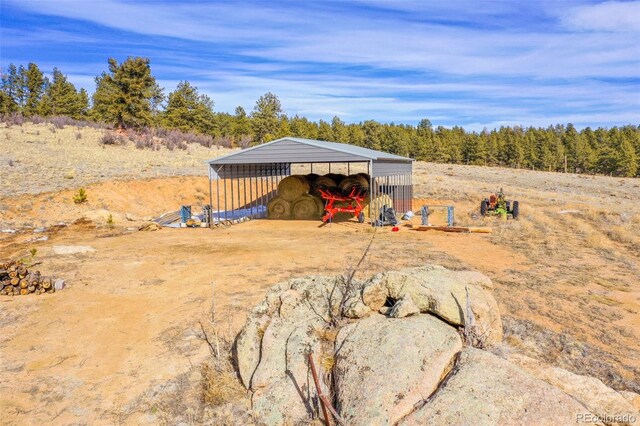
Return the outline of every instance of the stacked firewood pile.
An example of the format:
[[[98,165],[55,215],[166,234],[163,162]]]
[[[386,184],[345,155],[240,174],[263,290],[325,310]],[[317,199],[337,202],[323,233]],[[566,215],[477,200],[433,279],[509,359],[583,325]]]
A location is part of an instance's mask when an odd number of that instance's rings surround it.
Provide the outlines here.
[[[54,283],[51,278],[42,276],[40,271],[29,271],[27,265],[20,261],[10,261],[6,263],[0,263],[0,295],[21,295],[49,293],[55,292],[55,288]]]
[[[329,174],[321,176],[316,174],[298,175],[292,175],[285,178],[278,184],[277,196],[270,200],[267,206],[267,217],[273,219],[294,219],[301,220],[320,219],[324,213],[324,203],[317,188],[326,188],[348,194],[355,185],[367,193],[369,189],[369,175],[365,173],[354,174],[348,176],[341,174]],[[391,207],[391,199],[385,195],[385,204]],[[364,204],[369,205],[371,200],[367,197]],[[365,216],[369,214],[368,208],[365,208]]]

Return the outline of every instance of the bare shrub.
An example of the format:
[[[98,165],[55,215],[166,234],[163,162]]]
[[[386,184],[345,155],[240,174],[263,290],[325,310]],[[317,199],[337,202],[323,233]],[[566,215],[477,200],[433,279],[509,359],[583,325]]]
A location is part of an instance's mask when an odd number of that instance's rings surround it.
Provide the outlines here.
[[[115,133],[116,132],[106,132],[100,140],[101,145],[124,145],[126,144],[126,140],[120,135]]]
[[[49,118],[49,123],[53,124],[55,128],[59,129],[63,129],[66,125],[76,125],[76,120],[73,119],[69,117],[63,116],[54,116]]]
[[[76,132],[75,137],[76,140],[78,140],[82,139],[82,133],[80,132]]]
[[[4,114],[0,115],[0,121],[4,123],[9,127],[14,126],[21,126],[24,124],[25,120],[22,114],[16,113],[12,113],[8,114]]]
[[[247,135],[242,135],[236,142],[237,146],[244,149],[250,146],[252,139],[251,137]]]
[[[160,149],[160,144],[157,143],[154,138],[151,134],[143,134],[138,136],[135,140],[135,145],[137,149],[147,149],[156,150],[156,151]]]

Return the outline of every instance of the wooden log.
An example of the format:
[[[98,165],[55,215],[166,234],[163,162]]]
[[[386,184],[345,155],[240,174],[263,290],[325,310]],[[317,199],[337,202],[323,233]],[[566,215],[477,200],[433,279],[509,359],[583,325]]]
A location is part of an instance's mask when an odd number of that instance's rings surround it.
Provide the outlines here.
[[[292,202],[302,195],[308,193],[311,188],[305,177],[301,175],[291,175],[281,180],[278,186],[277,193],[279,197],[287,201]]]
[[[29,286],[29,282],[25,279],[21,279],[19,283],[20,288],[23,289],[27,288]]]
[[[16,278],[18,277],[18,273],[15,271],[10,271],[8,275],[9,275],[10,278]]]
[[[422,225],[418,226],[412,226],[413,229],[417,231],[428,231],[433,230],[446,232],[465,233],[492,233],[492,229],[485,227],[473,227],[451,226],[453,227],[445,226],[425,226]]]
[[[268,202],[267,207],[267,217],[271,219],[291,219],[291,203],[284,199],[279,196],[276,196]]]
[[[309,220],[320,219],[324,211],[324,205],[321,199],[309,194],[304,194],[292,203],[292,215],[295,220]]]
[[[29,291],[25,288],[21,288],[19,294],[21,295],[25,295],[29,294]]]
[[[46,290],[51,288],[52,286],[52,282],[50,278],[45,278],[42,283],[42,288],[44,288]]]
[[[27,288],[30,293],[33,293],[36,289],[36,287],[32,285],[31,285],[28,287]]]
[[[10,282],[12,286],[18,286],[20,282],[20,279],[17,277],[15,277],[11,279]]]

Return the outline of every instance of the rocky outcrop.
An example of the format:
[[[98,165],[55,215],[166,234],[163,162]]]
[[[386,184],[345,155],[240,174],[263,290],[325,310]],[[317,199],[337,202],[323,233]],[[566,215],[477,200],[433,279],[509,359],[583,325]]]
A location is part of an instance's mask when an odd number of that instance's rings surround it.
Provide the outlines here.
[[[601,381],[593,377],[578,375],[560,368],[549,366],[537,360],[518,354],[514,354],[509,357],[510,362],[520,367],[537,378],[561,390],[579,402],[590,412],[604,419],[608,417],[619,419],[616,423],[622,425],[631,425],[630,419],[635,415],[636,421],[640,421],[637,408],[621,394],[608,387]]]
[[[417,315],[401,319],[390,318],[377,314],[347,325],[340,330],[336,340],[336,362],[334,371],[335,377],[337,402],[344,419],[348,425],[392,424],[412,411],[414,405],[430,395],[453,366],[456,355],[462,348],[462,341],[455,329],[431,315]]]
[[[588,411],[582,405],[560,390],[528,374],[518,367],[486,351],[467,347],[462,353],[455,373],[424,406],[402,420],[401,425],[423,425],[427,424],[450,425],[517,425],[528,424],[549,425],[576,424],[576,415]]]
[[[365,284],[362,293],[362,302],[373,311],[377,311],[390,301],[401,300],[409,296],[420,312],[434,315],[455,326],[464,326],[467,322],[466,308],[468,303],[474,316],[478,336],[482,336],[483,342],[488,345],[502,341],[502,325],[497,304],[490,291],[492,287],[491,281],[485,276],[479,273],[470,271],[452,271],[436,265],[398,271],[385,272],[375,276]]]
[[[435,265],[379,274],[366,281],[350,282],[343,277],[303,277],[276,285],[252,311],[236,341],[237,364],[242,383],[252,392],[252,406],[258,418],[267,425],[301,424],[321,418],[318,394],[309,369],[308,357],[311,352],[318,370],[322,393],[333,396],[332,403],[347,425],[434,424],[452,425],[543,424],[575,424],[578,413],[593,419],[627,415],[627,419],[640,418],[634,405],[638,400],[636,394],[615,392],[596,379],[580,376],[515,355],[506,355],[507,360],[481,349],[501,342],[501,322],[490,279],[476,272],[449,270]],[[479,339],[468,339],[470,329]]]

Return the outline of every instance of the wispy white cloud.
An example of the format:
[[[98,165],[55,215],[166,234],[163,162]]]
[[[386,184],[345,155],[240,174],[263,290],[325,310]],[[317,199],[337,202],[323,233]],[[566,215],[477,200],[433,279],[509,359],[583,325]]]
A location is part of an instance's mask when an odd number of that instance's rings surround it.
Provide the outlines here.
[[[572,29],[590,31],[631,32],[640,33],[640,1],[609,1],[603,3],[579,6],[567,9],[561,16],[563,24]]]
[[[93,77],[106,68],[106,57],[134,55],[150,56],[154,73],[170,92],[180,80],[189,80],[214,99],[217,111],[232,111],[239,104],[250,110],[258,97],[267,91],[278,93],[288,113],[328,119],[337,114],[348,122],[371,118],[383,121],[414,122],[426,117],[446,125],[459,124],[476,127],[498,123],[547,124],[567,121],[609,123],[637,122],[640,109],[640,54],[638,1],[594,3],[581,0],[525,2],[495,1],[479,3],[469,0],[446,2],[363,0],[356,2],[248,2],[200,3],[189,2],[155,3],[106,0],[91,2],[76,0],[3,0],[3,4],[33,16],[43,16],[44,29],[2,27],[3,45],[17,63],[29,46],[32,57],[45,56],[36,50],[58,45],[59,55],[51,53],[43,63],[60,65],[74,83],[93,91]],[[95,52],[70,54],[65,51],[88,44],[104,54],[103,63],[95,63]],[[62,31],[60,24],[45,26],[48,15],[72,22]]]

